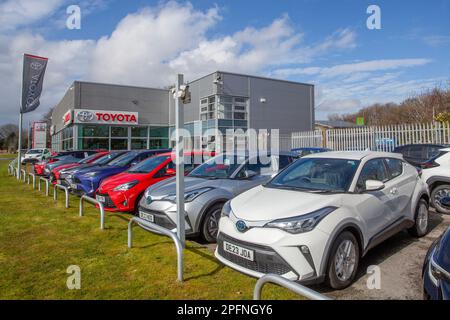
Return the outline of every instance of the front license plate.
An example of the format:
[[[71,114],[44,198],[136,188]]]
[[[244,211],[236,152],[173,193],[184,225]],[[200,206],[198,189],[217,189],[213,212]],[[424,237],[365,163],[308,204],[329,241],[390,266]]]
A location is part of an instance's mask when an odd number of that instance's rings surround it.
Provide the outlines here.
[[[76,190],[78,189],[77,184],[70,184],[70,188]]]
[[[254,261],[254,252],[253,250],[249,250],[231,243],[224,241],[223,245],[226,252],[233,254],[248,260],[250,261]]]
[[[99,202],[105,203],[106,201],[105,197],[103,196],[97,195],[96,197]]]
[[[148,221],[153,223],[154,221],[154,215],[140,211],[139,214],[140,218],[141,218]]]

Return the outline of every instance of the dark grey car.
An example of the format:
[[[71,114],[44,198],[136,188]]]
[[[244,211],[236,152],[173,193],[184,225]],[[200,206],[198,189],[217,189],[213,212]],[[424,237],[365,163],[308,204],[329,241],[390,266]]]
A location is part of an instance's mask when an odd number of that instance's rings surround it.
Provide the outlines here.
[[[279,171],[297,159],[298,155],[292,152],[282,153],[278,156],[269,156],[268,159],[230,154],[216,156],[195,169],[185,178],[186,235],[201,235],[207,242],[215,242],[218,229],[218,222],[224,203],[241,193],[268,181]],[[141,218],[146,219],[166,228],[172,230],[176,228],[176,182],[174,177],[156,184],[148,188],[140,202],[139,212]]]

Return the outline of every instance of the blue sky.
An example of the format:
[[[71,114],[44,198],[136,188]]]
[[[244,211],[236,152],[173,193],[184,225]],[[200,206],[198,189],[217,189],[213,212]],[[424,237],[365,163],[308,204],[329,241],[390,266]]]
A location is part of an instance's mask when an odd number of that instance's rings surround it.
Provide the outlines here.
[[[330,1],[319,0],[273,1],[185,1],[103,0],[7,0],[0,3],[0,67],[2,82],[7,84],[0,91],[5,98],[0,103],[0,123],[15,122],[20,90],[21,53],[26,52],[48,56],[50,60],[40,110],[30,117],[38,117],[61,99],[68,86],[75,79],[160,87],[170,84],[176,72],[183,72],[189,80],[217,69],[255,74],[316,84],[316,118],[325,119],[329,114],[353,112],[371,103],[392,101],[397,102],[416,92],[420,92],[436,85],[445,85],[449,79],[450,63],[450,3],[444,0],[426,1],[375,1],[352,0]],[[81,8],[81,30],[70,30],[65,27],[66,7],[77,3]],[[381,7],[381,30],[368,30],[366,26],[367,8],[371,3]]]

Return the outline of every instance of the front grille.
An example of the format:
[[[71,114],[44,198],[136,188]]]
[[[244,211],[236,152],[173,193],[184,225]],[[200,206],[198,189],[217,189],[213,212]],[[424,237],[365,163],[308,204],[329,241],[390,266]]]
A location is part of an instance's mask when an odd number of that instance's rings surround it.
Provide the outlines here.
[[[218,251],[221,256],[227,260],[237,265],[263,274],[272,273],[280,275],[293,271],[291,267],[272,249],[268,247],[256,245],[237,240],[225,234],[220,233],[217,239]],[[225,241],[254,251],[254,261],[251,261],[225,251],[223,243]]]
[[[154,216],[154,223],[160,226],[170,230],[176,228],[176,224],[172,222],[173,221],[168,218],[168,216],[163,213],[156,211],[150,210],[140,207],[139,210],[140,211],[151,214]]]
[[[109,208],[116,208],[115,204],[114,203],[108,194],[99,194],[97,195],[105,197],[105,202],[103,203],[104,207]]]

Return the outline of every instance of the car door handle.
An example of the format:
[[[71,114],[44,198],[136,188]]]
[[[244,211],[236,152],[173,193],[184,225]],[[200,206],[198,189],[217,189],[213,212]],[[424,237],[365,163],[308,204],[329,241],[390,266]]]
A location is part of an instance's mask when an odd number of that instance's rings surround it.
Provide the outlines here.
[[[398,189],[396,188],[392,188],[390,191],[391,194],[394,195],[398,193]]]

